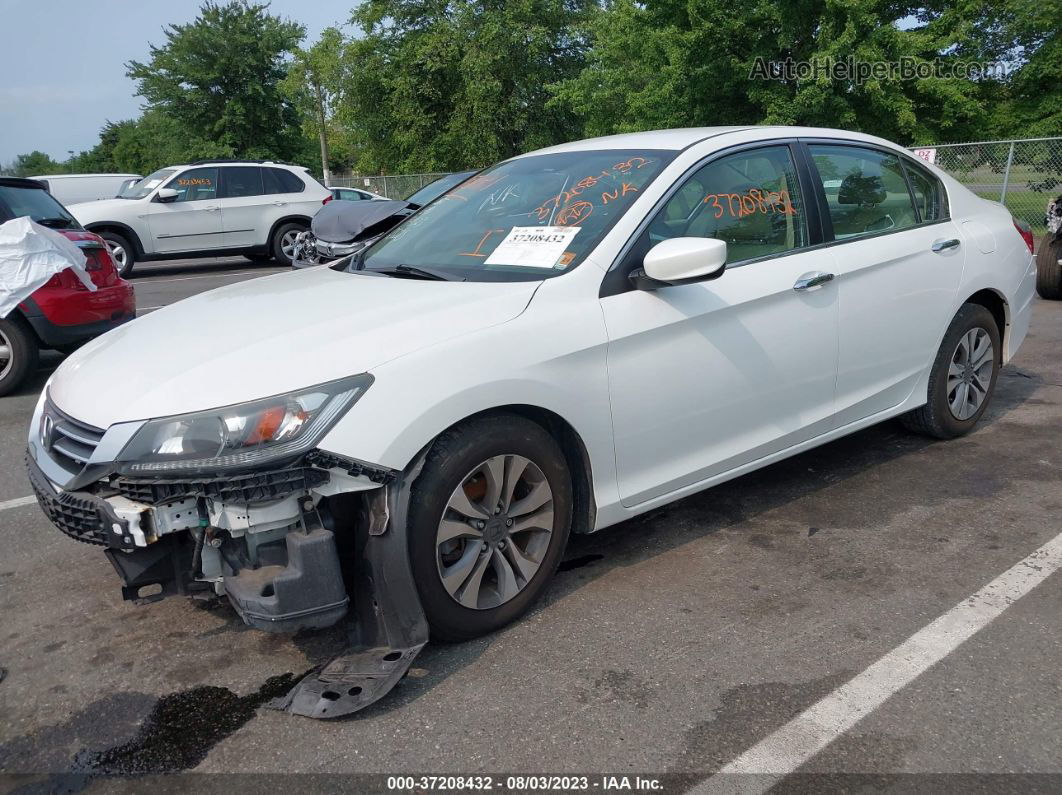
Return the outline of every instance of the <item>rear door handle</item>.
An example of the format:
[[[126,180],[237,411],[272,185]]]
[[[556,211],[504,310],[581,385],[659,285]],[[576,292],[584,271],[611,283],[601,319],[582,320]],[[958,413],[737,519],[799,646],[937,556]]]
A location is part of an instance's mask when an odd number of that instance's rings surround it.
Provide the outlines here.
[[[937,253],[950,249],[957,248],[960,246],[960,239],[946,239],[948,240],[938,239],[932,243],[931,250]]]
[[[813,289],[831,281],[835,278],[835,274],[822,272],[812,272],[802,275],[794,284],[793,289],[799,291]]]
[[[275,201],[272,203],[276,206],[281,207],[286,206],[286,202],[279,201]]]

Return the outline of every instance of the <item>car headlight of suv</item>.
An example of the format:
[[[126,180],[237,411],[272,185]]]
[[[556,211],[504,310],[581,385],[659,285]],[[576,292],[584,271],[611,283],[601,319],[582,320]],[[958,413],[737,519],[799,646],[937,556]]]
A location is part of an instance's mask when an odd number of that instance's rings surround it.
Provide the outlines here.
[[[119,471],[129,475],[183,474],[253,467],[271,461],[293,457],[311,449],[327,431],[364,393],[374,380],[370,374],[363,374],[275,396],[221,408],[149,420],[133,437],[118,456]]]

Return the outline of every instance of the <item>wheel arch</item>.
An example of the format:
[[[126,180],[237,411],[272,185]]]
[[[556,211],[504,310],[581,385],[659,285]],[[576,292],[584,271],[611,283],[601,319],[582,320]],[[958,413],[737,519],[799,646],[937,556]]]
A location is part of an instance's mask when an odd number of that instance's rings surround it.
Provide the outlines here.
[[[1000,337],[1004,363],[1009,359],[1010,305],[1002,294],[993,288],[984,288],[967,297],[964,302],[983,306],[990,312],[995,320]]]
[[[112,231],[125,237],[133,245],[135,257],[139,258],[144,257],[146,253],[139,235],[129,226],[121,222],[107,221],[87,224],[85,227],[88,231],[98,234],[107,231]]]
[[[266,246],[271,246],[277,231],[282,225],[289,223],[297,223],[306,226],[308,229],[312,220],[310,217],[299,214],[290,214],[282,217],[273,222],[270,228],[265,243]]]
[[[548,432],[557,442],[563,453],[572,478],[573,504],[573,516],[571,532],[582,534],[592,532],[595,525],[597,509],[593,486],[593,474],[588,450],[580,435],[568,421],[554,411],[536,405],[515,403],[492,407],[469,415],[453,423],[436,435],[425,449],[429,448],[439,436],[470,421],[493,415],[515,414],[536,423]],[[414,460],[421,458],[419,453]]]

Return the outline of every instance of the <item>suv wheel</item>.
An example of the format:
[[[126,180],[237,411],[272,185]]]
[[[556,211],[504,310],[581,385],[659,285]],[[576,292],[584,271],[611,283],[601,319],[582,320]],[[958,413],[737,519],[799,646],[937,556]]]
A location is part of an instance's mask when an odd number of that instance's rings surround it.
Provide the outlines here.
[[[291,266],[293,262],[297,235],[307,229],[304,225],[292,222],[283,224],[273,233],[272,250],[274,258],[282,265]]]
[[[447,641],[465,640],[495,631],[519,617],[543,594],[557,567],[569,535],[572,512],[572,486],[564,455],[551,435],[536,423],[517,415],[501,415],[473,420],[438,437],[412,490],[409,515],[409,549],[413,573],[433,639]]]
[[[34,336],[23,319],[14,314],[0,320],[0,396],[5,395],[18,388],[37,367],[39,350]]]
[[[993,393],[1001,363],[1001,341],[995,318],[984,306],[964,303],[948,328],[931,370],[928,388],[928,400],[925,405],[901,417],[901,421],[910,430],[941,439],[955,438],[971,431],[986,409]]]
[[[124,278],[132,272],[135,260],[133,247],[125,237],[117,233],[109,231],[99,233],[107,245],[120,276]]]

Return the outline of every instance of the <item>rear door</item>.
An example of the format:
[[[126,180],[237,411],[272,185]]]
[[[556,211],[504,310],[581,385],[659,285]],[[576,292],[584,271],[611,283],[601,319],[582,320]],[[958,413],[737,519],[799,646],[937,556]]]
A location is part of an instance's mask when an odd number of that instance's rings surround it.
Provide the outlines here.
[[[152,200],[148,205],[147,212],[149,228],[154,244],[154,251],[161,253],[210,250],[223,247],[222,213],[218,191],[219,168],[213,166],[190,169],[180,173],[162,187],[178,190],[177,200],[166,202]]]
[[[808,141],[806,150],[822,190],[819,196],[826,234],[833,239],[832,249],[838,269],[839,341],[836,403],[838,428],[902,404],[935,354],[947,326],[963,270],[964,253],[958,228],[948,216],[945,191],[936,178],[909,159],[893,151],[866,145],[832,141]]]
[[[268,233],[273,206],[271,197],[264,194],[262,168],[255,166],[234,165],[221,167],[221,199],[224,246],[228,248],[241,248],[250,247],[260,243]]]

